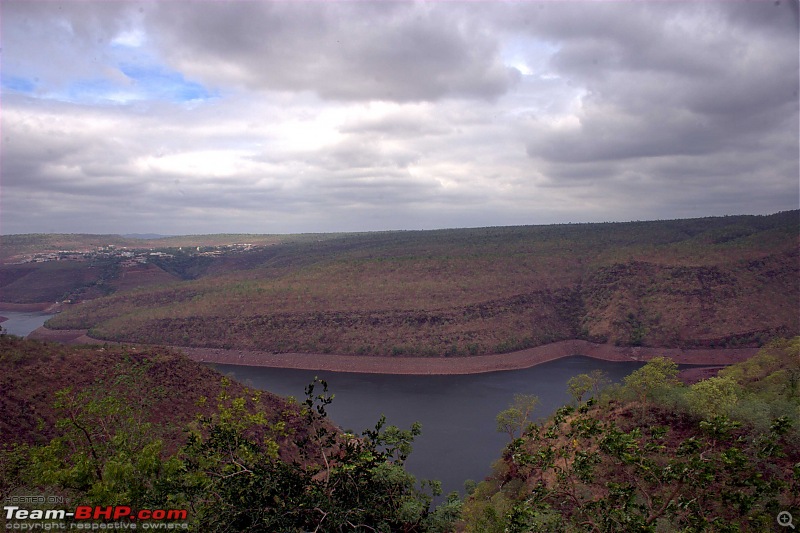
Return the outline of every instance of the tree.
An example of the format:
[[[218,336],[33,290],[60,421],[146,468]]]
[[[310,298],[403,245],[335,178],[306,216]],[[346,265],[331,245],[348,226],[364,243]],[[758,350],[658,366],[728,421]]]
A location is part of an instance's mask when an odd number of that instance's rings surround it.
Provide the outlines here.
[[[574,398],[577,403],[582,403],[583,397],[592,387],[592,378],[587,374],[579,374],[569,379],[567,383],[569,393]]]
[[[490,477],[475,488],[464,503],[462,517],[466,531],[590,531],[601,532],[634,531],[766,531],[774,528],[775,517],[783,508],[792,511],[800,505],[800,448],[797,430],[800,399],[793,395],[791,370],[800,366],[800,344],[793,340],[794,350],[787,342],[765,348],[758,356],[728,368],[725,374],[692,387],[662,391],[676,384],[677,365],[663,358],[652,361],[626,378],[627,389],[610,404],[587,403],[578,409],[567,405],[508,444]],[[738,399],[732,414],[739,416],[742,403],[749,402],[773,406],[762,412],[763,424],[744,423],[723,414],[700,420],[686,415],[689,402],[668,402],[683,393],[694,401],[696,410],[723,411]],[[631,416],[648,401],[648,424]]]
[[[570,407],[559,409],[552,417],[508,445],[492,476],[478,486],[464,504],[463,518],[466,531],[556,532],[683,531],[768,531],[773,526],[777,510],[796,506],[800,492],[800,464],[790,437],[791,421],[787,418],[775,420],[767,432],[752,432],[723,417],[693,423],[677,428],[656,424],[643,427],[629,416],[620,416],[620,409],[633,409],[633,404],[621,404],[612,412],[598,406],[575,410]]]
[[[507,409],[499,413],[496,417],[497,431],[501,433],[507,433],[512,440],[521,435],[531,414],[539,402],[539,398],[534,395],[516,394],[513,401]]]
[[[577,403],[582,403],[584,395],[591,391],[594,397],[598,397],[601,391],[611,383],[606,372],[596,369],[589,374],[579,374],[569,379],[567,383],[568,391]]]
[[[644,411],[647,405],[648,399],[652,398],[658,391],[678,385],[680,383],[677,378],[678,371],[677,366],[671,359],[663,357],[657,357],[652,359],[641,368],[633,372],[623,380],[628,389],[633,392],[642,405]]]
[[[326,419],[326,407],[332,400],[324,380],[315,379],[306,389],[306,399],[299,414],[305,418],[306,435],[293,435],[298,447],[299,460],[285,461],[275,452],[274,425],[265,424],[238,399],[223,399],[219,415],[204,419],[200,431],[193,435],[183,454],[187,474],[182,486],[175,488],[190,495],[195,506],[198,529],[206,531],[408,531],[443,530],[453,520],[460,505],[457,497],[451,495],[443,509],[430,511],[431,497],[442,493],[438,482],[422,482],[419,488],[415,478],[404,469],[404,464],[412,449],[412,442],[421,432],[420,424],[414,424],[408,431],[386,425],[383,416],[373,429],[364,431],[360,437],[338,432]]]
[[[32,449],[31,457],[31,473],[36,479],[74,492],[80,500],[99,505],[127,505],[143,507],[150,503],[159,503],[159,492],[165,479],[176,473],[180,466],[178,460],[162,458],[162,441],[154,436],[154,428],[132,404],[97,384],[78,393],[69,388],[57,392],[55,406],[64,414],[55,424],[63,431],[47,445]]]
[[[338,431],[327,419],[326,407],[332,400],[324,380],[316,380],[306,388],[306,401],[271,418],[264,411],[259,392],[246,390],[243,396],[230,395],[230,381],[224,377],[215,410],[190,425],[186,444],[176,455],[166,455],[157,436],[163,428],[146,423],[144,406],[97,384],[78,393],[69,388],[58,393],[58,406],[64,414],[58,424],[61,433],[47,445],[34,448],[1,448],[6,453],[0,463],[2,493],[30,485],[64,491],[77,503],[96,505],[123,505],[139,508],[169,507],[186,509],[192,530],[217,532],[326,531],[448,531],[459,514],[461,502],[454,492],[440,508],[430,510],[433,497],[442,493],[438,481],[418,481],[404,468],[415,438],[422,433],[418,422],[405,430],[386,424],[385,418],[359,436]]]
[[[731,409],[735,406],[739,398],[738,392],[739,386],[732,378],[718,376],[703,380],[692,385],[687,394],[687,401],[692,412],[707,419],[730,414]]]
[[[2,443],[0,446],[0,500],[7,501],[6,498],[18,489],[25,486],[25,478],[26,474],[30,469],[30,449],[28,445],[16,443]]]
[[[595,397],[599,396],[600,392],[611,384],[611,380],[606,372],[596,369],[591,371],[589,375],[591,380],[592,391],[593,391]]]

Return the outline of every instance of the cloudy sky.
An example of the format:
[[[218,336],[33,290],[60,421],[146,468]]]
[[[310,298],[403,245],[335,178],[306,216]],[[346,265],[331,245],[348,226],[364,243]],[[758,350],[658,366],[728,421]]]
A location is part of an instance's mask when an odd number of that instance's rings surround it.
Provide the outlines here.
[[[732,214],[766,214],[798,207],[798,17],[796,1],[671,1],[359,2],[175,1],[119,2],[2,0],[0,232],[164,233],[169,234],[237,232],[271,233],[380,230],[677,218]]]

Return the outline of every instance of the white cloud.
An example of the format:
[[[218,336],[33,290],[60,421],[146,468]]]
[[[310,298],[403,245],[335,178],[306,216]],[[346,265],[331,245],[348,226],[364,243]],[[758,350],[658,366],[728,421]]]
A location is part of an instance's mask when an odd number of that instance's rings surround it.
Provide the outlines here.
[[[787,6],[692,3],[617,4],[613,3],[300,3],[34,3],[10,0],[3,5],[2,231],[158,232],[162,233],[312,231],[469,226],[773,212],[798,207],[798,77],[797,28],[784,23]]]

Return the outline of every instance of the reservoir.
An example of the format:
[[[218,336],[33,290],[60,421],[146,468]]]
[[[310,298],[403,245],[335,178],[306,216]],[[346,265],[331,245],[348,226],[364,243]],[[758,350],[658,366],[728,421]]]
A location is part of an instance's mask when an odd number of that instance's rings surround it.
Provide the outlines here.
[[[52,317],[53,314],[38,312],[30,312],[8,311],[0,310],[0,316],[9,319],[0,323],[0,327],[9,334],[25,337],[34,330],[43,325],[45,321]]]
[[[317,375],[327,381],[335,400],[328,408],[329,418],[343,429],[359,434],[374,427],[382,415],[387,416],[387,423],[407,430],[416,420],[422,424],[422,435],[416,439],[406,466],[418,479],[435,479],[442,482],[444,494],[455,491],[463,492],[464,480],[480,481],[491,473],[491,464],[498,459],[509,437],[496,431],[495,415],[509,406],[515,394],[534,394],[541,400],[532,417],[534,421],[549,416],[557,408],[570,402],[566,381],[576,375],[598,369],[607,373],[613,382],[618,382],[644,364],[637,362],[611,362],[580,356],[573,356],[545,363],[526,369],[477,374],[424,376],[322,372],[219,364],[212,365],[217,370],[251,387],[284,396],[293,396],[300,401],[305,400],[304,389]],[[26,336],[53,315],[40,312],[0,311],[0,315],[9,319],[0,324],[11,335]]]
[[[509,441],[508,435],[496,432],[495,416],[510,405],[515,394],[534,394],[541,400],[532,417],[534,421],[549,416],[557,408],[570,402],[571,398],[567,391],[567,380],[576,375],[598,369],[607,373],[613,382],[619,382],[627,375],[644,364],[636,362],[609,362],[581,356],[574,356],[541,364],[528,369],[466,375],[440,375],[432,376],[336,373],[215,364],[217,370],[253,388],[269,391],[282,396],[293,396],[301,403],[305,398],[304,389],[317,375],[328,382],[329,392],[336,396],[328,409],[329,418],[343,429],[359,434],[366,429],[372,429],[383,414],[387,417],[387,423],[407,430],[415,420],[422,424],[422,435],[415,440],[412,453],[406,464],[408,470],[419,479],[435,479],[442,482],[444,494],[454,491],[463,492],[464,480],[480,481],[490,474],[492,463],[500,457],[502,449]]]

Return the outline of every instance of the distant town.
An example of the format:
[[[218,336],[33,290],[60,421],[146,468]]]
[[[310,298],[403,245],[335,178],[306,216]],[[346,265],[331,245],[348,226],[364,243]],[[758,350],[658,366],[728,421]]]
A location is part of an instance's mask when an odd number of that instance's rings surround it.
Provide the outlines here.
[[[234,252],[244,252],[263,247],[263,245],[256,245],[248,243],[236,243],[227,245],[213,246],[184,247],[162,249],[150,248],[146,249],[123,247],[108,245],[86,250],[64,250],[38,253],[23,257],[9,264],[43,263],[54,261],[65,261],[88,262],[99,260],[118,259],[121,267],[126,268],[148,263],[151,259],[173,259],[178,252],[185,255],[215,257]]]

